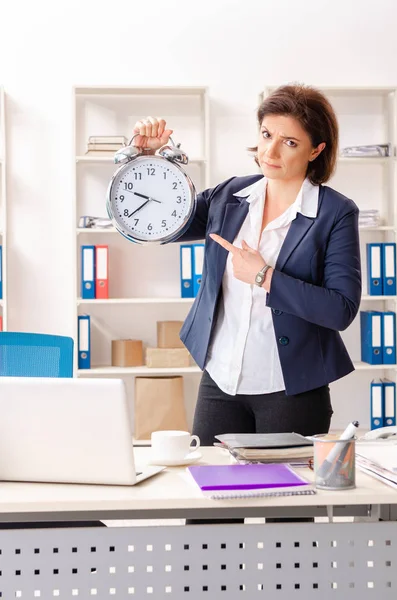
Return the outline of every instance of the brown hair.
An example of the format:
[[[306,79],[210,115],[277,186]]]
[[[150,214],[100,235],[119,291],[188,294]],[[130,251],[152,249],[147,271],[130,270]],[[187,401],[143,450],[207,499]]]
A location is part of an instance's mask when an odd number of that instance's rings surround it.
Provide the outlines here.
[[[263,100],[257,111],[257,117],[260,128],[265,115],[284,115],[293,117],[297,120],[310,137],[313,147],[317,147],[320,143],[325,142],[326,146],[318,156],[308,164],[306,176],[314,185],[322,184],[329,180],[335,168],[338,150],[338,124],[334,110],[327,98],[318,90],[312,87],[301,84],[287,84],[280,87]],[[257,153],[258,147],[248,149]],[[255,161],[259,164],[256,156]]]

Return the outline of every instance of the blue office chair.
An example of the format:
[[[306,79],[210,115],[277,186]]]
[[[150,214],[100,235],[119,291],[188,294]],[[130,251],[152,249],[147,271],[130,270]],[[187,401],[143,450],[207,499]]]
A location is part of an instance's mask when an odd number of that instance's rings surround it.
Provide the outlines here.
[[[11,332],[0,332],[0,376],[27,377],[73,377],[73,338],[63,336],[33,333]]]

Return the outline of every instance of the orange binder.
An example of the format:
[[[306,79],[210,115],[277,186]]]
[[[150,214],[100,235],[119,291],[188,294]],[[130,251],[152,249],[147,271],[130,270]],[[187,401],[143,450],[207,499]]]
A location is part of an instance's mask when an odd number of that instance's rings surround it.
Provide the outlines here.
[[[106,299],[109,297],[108,292],[108,245],[95,245],[96,263],[96,279],[95,283],[96,295],[96,299]]]
[[[4,331],[3,330],[3,318],[4,317],[0,316],[0,332]]]

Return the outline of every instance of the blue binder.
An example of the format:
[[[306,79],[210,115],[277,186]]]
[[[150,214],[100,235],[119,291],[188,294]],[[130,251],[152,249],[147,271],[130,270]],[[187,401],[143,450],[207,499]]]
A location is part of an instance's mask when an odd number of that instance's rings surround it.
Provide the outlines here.
[[[382,243],[373,243],[371,244],[367,244],[367,279],[368,295],[383,295],[382,258]]]
[[[384,403],[383,426],[396,426],[396,383],[386,378],[382,378],[383,388]]]
[[[81,248],[81,297],[84,299],[95,299],[95,245],[83,245]]]
[[[2,256],[2,247],[0,244],[0,299],[3,299],[3,273]]]
[[[180,268],[181,290],[181,298],[190,298],[194,297],[193,290],[193,276],[192,253],[192,245],[180,245]]]
[[[361,338],[361,361],[371,364],[382,364],[383,359],[382,352],[382,313],[375,311],[361,311],[360,314]]]
[[[383,295],[397,295],[396,278],[396,243],[382,243],[382,262],[383,284]]]
[[[395,312],[389,311],[382,313],[382,360],[383,364],[396,364],[396,316]]]
[[[198,293],[201,284],[203,271],[204,257],[204,244],[192,244],[192,252],[193,262],[192,260],[193,268],[193,296],[196,297]]]
[[[381,379],[373,379],[370,385],[370,410],[371,422],[370,420],[371,430],[383,427],[384,417],[384,387]]]
[[[90,369],[91,365],[90,352],[91,341],[90,336],[90,315],[82,315],[78,317],[78,369]]]

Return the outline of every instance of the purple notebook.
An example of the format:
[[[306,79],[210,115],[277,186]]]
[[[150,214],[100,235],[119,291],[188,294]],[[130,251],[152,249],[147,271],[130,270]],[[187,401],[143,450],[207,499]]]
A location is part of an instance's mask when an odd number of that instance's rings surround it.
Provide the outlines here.
[[[274,463],[266,464],[249,464],[243,465],[239,464],[227,465],[200,465],[188,467],[188,470],[202,491],[220,491],[227,490],[231,491],[258,490],[263,490],[283,488],[290,488],[309,486],[310,488],[310,483],[294,472],[290,467],[283,463],[273,464]]]

